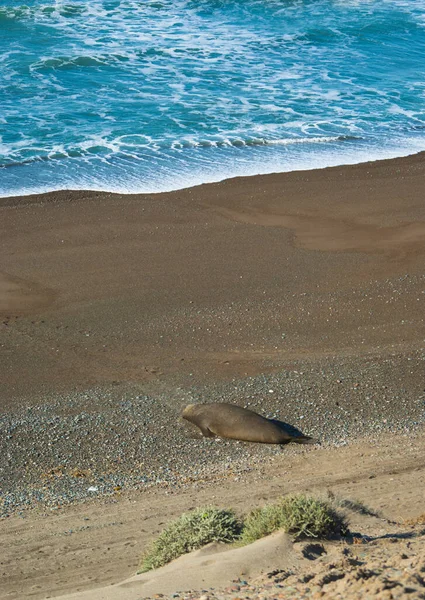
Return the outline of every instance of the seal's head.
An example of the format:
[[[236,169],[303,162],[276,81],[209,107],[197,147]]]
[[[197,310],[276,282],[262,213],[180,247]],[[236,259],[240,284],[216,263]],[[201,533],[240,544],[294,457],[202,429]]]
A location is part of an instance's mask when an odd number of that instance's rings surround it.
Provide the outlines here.
[[[192,404],[188,404],[183,410],[181,414],[182,417],[186,419],[192,415],[193,415],[197,406],[198,405]]]

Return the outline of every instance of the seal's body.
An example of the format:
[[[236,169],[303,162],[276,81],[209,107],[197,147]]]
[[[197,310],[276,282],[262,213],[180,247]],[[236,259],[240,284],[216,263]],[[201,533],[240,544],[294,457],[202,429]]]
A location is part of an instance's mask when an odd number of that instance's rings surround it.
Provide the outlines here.
[[[182,412],[182,417],[199,427],[204,437],[212,437],[216,436],[250,442],[273,444],[286,444],[290,442],[305,444],[317,443],[312,438],[301,435],[292,435],[288,432],[289,426],[277,420],[270,420],[248,409],[225,403],[209,403],[205,404],[188,405]]]

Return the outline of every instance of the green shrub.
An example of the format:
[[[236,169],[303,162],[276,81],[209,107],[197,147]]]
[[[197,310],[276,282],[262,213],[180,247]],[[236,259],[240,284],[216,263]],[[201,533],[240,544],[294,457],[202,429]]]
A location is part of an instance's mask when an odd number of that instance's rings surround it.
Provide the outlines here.
[[[240,541],[242,545],[251,543],[280,529],[297,537],[327,538],[346,533],[348,529],[344,517],[337,512],[329,502],[311,497],[303,494],[284,496],[276,503],[254,510],[246,517],[242,534]]]
[[[282,497],[277,503],[253,510],[244,520],[243,525],[232,511],[209,507],[199,508],[187,513],[167,525],[156,540],[151,543],[143,557],[139,574],[160,567],[180,556],[214,541],[231,542],[237,541],[239,545],[247,545],[280,529],[297,537],[331,538],[348,532],[348,528],[344,517],[333,507],[332,502],[301,494]]]
[[[241,524],[232,510],[223,510],[211,507],[203,507],[184,514],[166,527],[155,541],[153,541],[142,558],[141,573],[160,567],[183,554],[199,548],[213,541],[229,542],[234,541],[241,533]]]

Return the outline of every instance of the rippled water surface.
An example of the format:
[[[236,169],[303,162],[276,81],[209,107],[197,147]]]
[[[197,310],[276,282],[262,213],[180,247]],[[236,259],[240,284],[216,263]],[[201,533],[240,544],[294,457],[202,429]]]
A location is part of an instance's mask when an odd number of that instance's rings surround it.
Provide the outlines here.
[[[101,189],[119,191],[162,191],[236,175],[309,168],[405,154],[425,149],[425,0],[128,0],[30,1],[3,0],[0,6],[0,195],[68,188]]]

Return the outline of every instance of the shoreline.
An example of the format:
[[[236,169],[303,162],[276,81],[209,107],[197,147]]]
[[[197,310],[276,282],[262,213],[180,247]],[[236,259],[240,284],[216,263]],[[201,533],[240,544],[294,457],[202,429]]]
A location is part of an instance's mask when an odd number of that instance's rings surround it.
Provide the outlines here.
[[[206,185],[220,184],[230,180],[276,175],[281,175],[314,171],[321,171],[329,169],[363,165],[380,162],[397,160],[417,156],[425,153],[425,148],[420,150],[415,150],[411,149],[404,151],[400,154],[400,151],[390,152],[387,157],[383,151],[375,153],[376,158],[372,157],[368,157],[362,154],[357,158],[348,159],[348,162],[342,162],[326,161],[322,164],[316,164],[312,167],[308,167],[304,165],[287,170],[279,171],[268,169],[264,171],[256,171],[252,173],[216,176],[211,179],[200,181],[194,181],[188,184],[156,191],[131,190],[118,190],[98,188],[74,187],[57,188],[49,190],[36,190],[25,192],[19,194],[13,193],[9,193],[5,195],[0,195],[0,206],[4,200],[22,198],[27,198],[33,196],[40,196],[65,192],[77,192],[109,194],[113,194],[125,196],[136,195],[142,196],[147,195],[151,196],[185,191]],[[21,165],[5,165],[3,168],[15,167]]]

